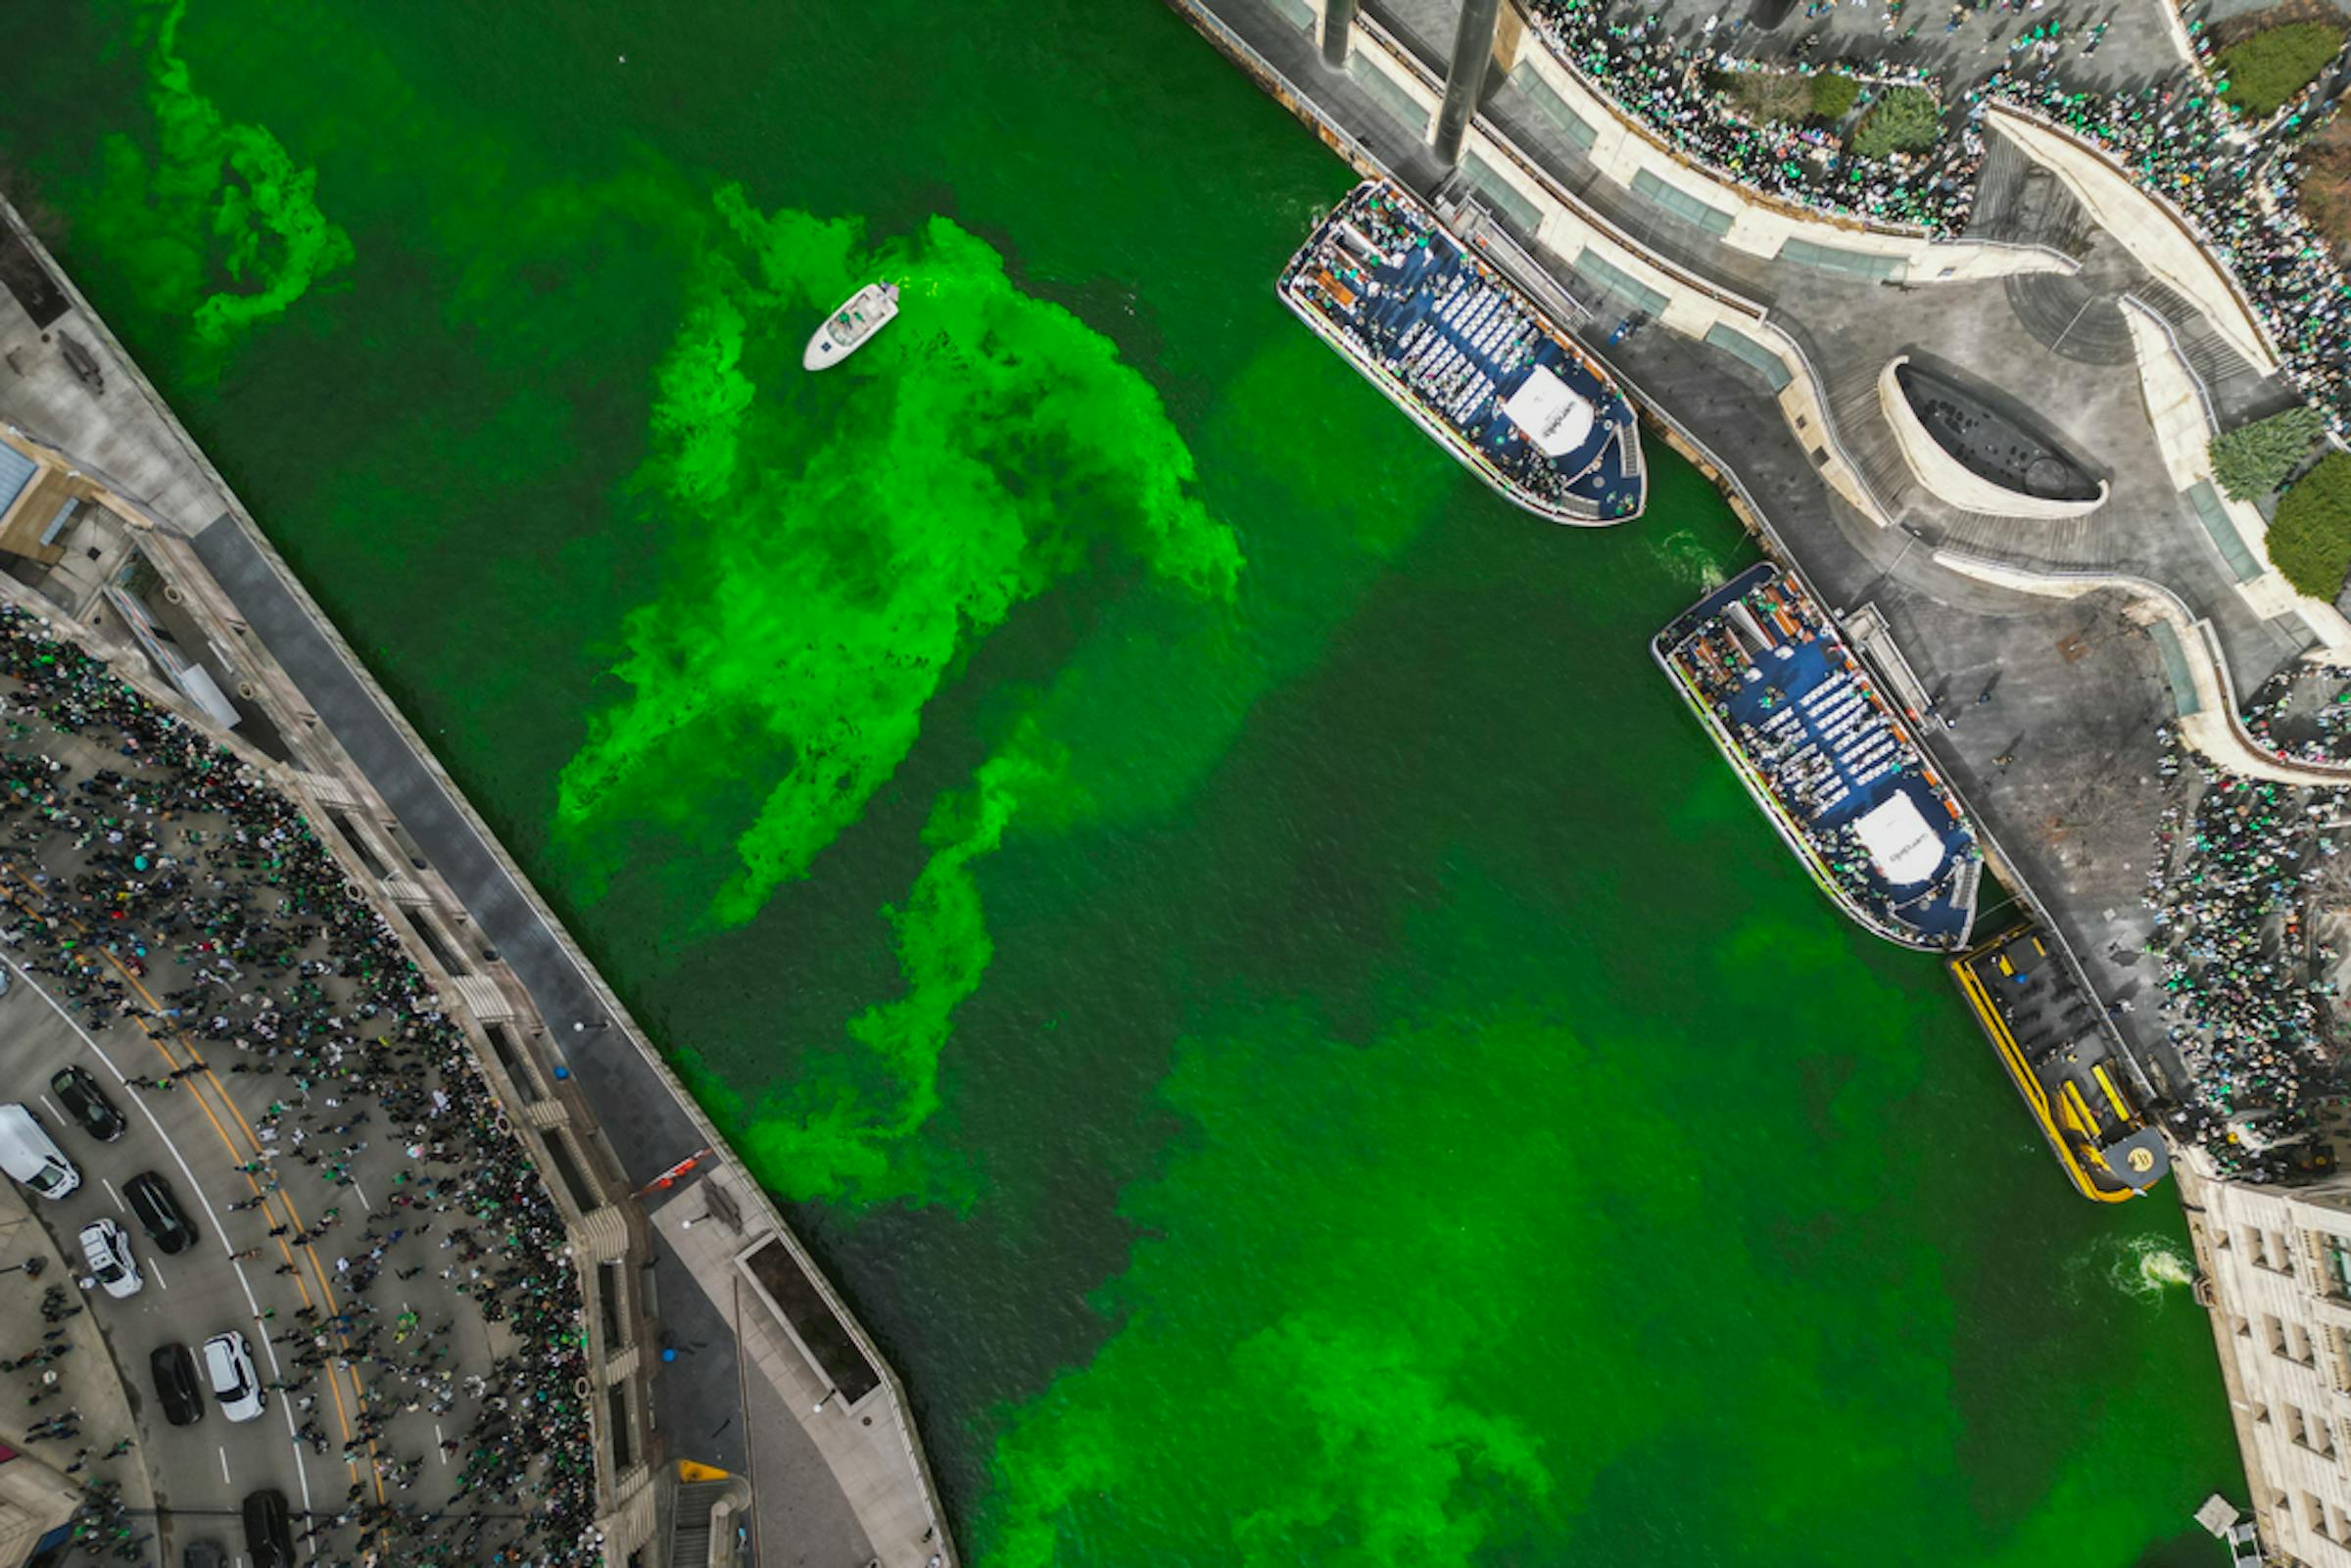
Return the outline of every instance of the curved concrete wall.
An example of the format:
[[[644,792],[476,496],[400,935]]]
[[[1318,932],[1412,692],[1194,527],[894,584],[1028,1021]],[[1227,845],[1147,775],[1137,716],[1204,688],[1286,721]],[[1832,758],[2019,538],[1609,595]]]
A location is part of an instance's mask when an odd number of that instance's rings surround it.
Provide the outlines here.
[[[1981,477],[1952,457],[1925,427],[1898,385],[1895,372],[1908,361],[1908,356],[1897,356],[1884,367],[1878,381],[1880,406],[1895,434],[1898,448],[1915,477],[1938,499],[1967,510],[2000,516],[2052,520],[2084,516],[2104,504],[2111,487],[2101,479],[2096,498],[2070,501],[2032,497]]]
[[[1840,219],[1761,198],[1726,175],[1697,166],[1672,150],[1559,58],[1517,0],[1511,0],[1498,43],[1496,64],[1506,72],[1524,66],[1598,134],[1587,155],[1603,175],[1629,189],[1643,173],[1731,219],[1721,242],[1761,257],[1780,257],[1792,241],[1858,259],[1900,262],[1904,280],[1913,283],[1981,279],[2028,272],[2079,270],[2077,262],[2049,249],[1969,240],[1935,241],[1924,234],[1869,225],[1859,219]]]
[[[2017,145],[2028,157],[2056,175],[2098,223],[2116,236],[2159,280],[2188,300],[2231,347],[2265,374],[2277,372],[2280,363],[2263,324],[2225,267],[2209,254],[2176,210],[2136,182],[2128,172],[2087,142],[2004,106],[1994,106],[1985,115],[1988,124]]]
[[[2095,572],[2039,572],[1985,559],[1959,550],[1937,549],[1932,557],[1937,563],[1981,581],[2032,594],[2070,600],[2099,591],[2114,591],[2134,601],[2129,617],[2148,629],[2167,627],[2192,689],[2192,702],[2180,701],[2181,734],[2187,746],[2233,774],[2300,786],[2334,788],[2351,782],[2351,765],[2308,762],[2283,757],[2255,740],[2239,719],[2231,676],[2208,621],[2197,619],[2172,590],[2142,579]]]
[[[2290,613],[2298,615],[2334,660],[2351,661],[2351,624],[2332,603],[2299,594],[2275,566],[2265,546],[2268,522],[2253,503],[2232,499],[2218,485],[2210,463],[2209,443],[2217,428],[2201,388],[2180,351],[2168,324],[2149,308],[2126,296],[2122,309],[2132,336],[2150,423],[2169,479],[2190,510],[2198,510],[2194,494],[2200,485],[2219,514],[2205,520],[2217,550],[2237,580],[2237,591],[2255,613],[2265,620]],[[2251,561],[2251,576],[2232,563],[2231,556]]]

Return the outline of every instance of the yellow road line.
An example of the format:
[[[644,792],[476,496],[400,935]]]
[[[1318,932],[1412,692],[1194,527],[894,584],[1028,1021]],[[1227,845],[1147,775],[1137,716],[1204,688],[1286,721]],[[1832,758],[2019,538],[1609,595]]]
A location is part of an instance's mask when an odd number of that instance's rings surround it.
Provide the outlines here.
[[[268,1156],[269,1152],[237,1111],[223,1084],[203,1061],[198,1047],[182,1031],[172,1030],[206,1079],[211,1081],[228,1113],[245,1132],[255,1155]],[[117,955],[100,943],[97,948],[122,978],[161,1018],[167,1010]],[[236,1145],[201,1092],[191,1086],[190,1093],[232,1157],[232,1167],[245,1164]],[[319,1281],[328,1316],[338,1315],[340,1309],[313,1246],[306,1239],[300,1244]],[[347,1447],[353,1431],[333,1365],[321,1368],[334,1401],[339,1425]],[[181,1065],[144,1018],[134,1017],[132,1022],[175,1072]],[[282,1200],[297,1233],[307,1229],[290,1196],[281,1189],[274,1195]],[[343,1368],[351,1378],[354,1396],[364,1408],[364,1393],[356,1361]],[[293,1277],[305,1307],[314,1306],[298,1264]],[[251,1174],[241,1171],[254,1195],[264,1197],[261,1212],[267,1215],[267,1196]],[[367,1466],[379,1503],[386,1498],[381,1479],[372,1462]],[[60,918],[86,938],[91,929],[70,914]],[[0,892],[30,917],[38,913],[12,892]],[[288,1262],[297,1261],[285,1238],[277,1238]],[[375,1441],[371,1437],[365,1441],[371,1462],[376,1455]],[[87,965],[87,955],[76,952],[76,960]],[[0,876],[14,875],[12,868],[0,868]],[[357,1469],[356,1461],[346,1461],[348,1469]]]

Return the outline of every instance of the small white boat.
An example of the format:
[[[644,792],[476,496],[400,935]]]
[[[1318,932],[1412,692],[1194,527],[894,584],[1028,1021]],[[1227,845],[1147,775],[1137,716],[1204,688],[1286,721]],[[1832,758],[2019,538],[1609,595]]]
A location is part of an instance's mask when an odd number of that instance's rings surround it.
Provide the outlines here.
[[[859,290],[813,334],[803,354],[803,367],[811,371],[825,369],[846,358],[890,321],[897,312],[898,288],[895,284],[876,283]]]

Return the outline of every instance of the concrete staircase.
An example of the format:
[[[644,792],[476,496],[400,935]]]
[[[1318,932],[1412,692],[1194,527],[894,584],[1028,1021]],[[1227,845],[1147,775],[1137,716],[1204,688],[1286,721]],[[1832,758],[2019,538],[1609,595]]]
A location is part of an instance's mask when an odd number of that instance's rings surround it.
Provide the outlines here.
[[[2079,518],[2044,520],[1962,511],[1939,501],[1917,483],[1880,407],[1875,371],[1863,366],[1832,381],[1828,409],[1841,444],[1891,514],[1932,547],[1947,546],[2022,567],[2115,568],[2119,563],[2111,557],[2121,534],[2096,513]]]
[[[2189,364],[2210,390],[2235,378],[2260,374],[2207,323],[2203,314],[2174,290],[2152,279],[2145,279],[2132,292],[2163,316],[2170,325]]]
[[[2028,569],[2118,570],[2121,563],[2110,558],[2117,531],[2094,513],[2085,517],[2050,520],[2002,516],[1939,508],[1929,517],[1914,517],[1919,532],[1938,547],[1947,547]]]
[[[712,1561],[712,1509],[733,1489],[732,1481],[703,1481],[686,1484],[679,1489],[675,1498],[670,1551],[667,1560],[669,1568],[708,1568]]]
[[[2096,238],[2096,228],[2081,206],[2052,175],[2032,162],[2005,135],[1989,135],[1986,158],[1978,177],[1978,199],[1965,232],[1971,237],[2016,244],[2038,244],[2079,259],[2086,255]]]
[[[1831,378],[1828,414],[1839,443],[1890,515],[1899,520],[1907,506],[1919,498],[1912,494],[1916,483],[1880,406],[1876,379],[1880,366],[1863,366]]]

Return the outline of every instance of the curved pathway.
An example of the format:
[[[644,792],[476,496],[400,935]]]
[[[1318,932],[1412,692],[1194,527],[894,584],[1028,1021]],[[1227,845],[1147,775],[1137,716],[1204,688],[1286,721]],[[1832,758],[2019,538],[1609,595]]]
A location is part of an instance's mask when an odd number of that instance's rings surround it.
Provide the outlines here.
[[[2070,599],[2100,592],[2115,592],[2132,600],[2131,618],[2147,629],[2157,643],[2173,688],[2183,737],[2193,750],[2231,773],[2286,784],[2329,788],[2351,784],[2351,764],[2320,764],[2285,758],[2258,744],[2243,728],[2226,662],[2211,640],[2208,623],[2196,618],[2172,591],[2145,580],[2118,574],[2034,571],[1944,548],[1934,553],[1935,563],[1986,583],[2044,597]]]

